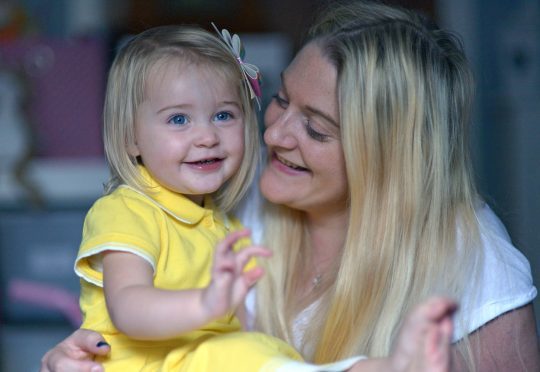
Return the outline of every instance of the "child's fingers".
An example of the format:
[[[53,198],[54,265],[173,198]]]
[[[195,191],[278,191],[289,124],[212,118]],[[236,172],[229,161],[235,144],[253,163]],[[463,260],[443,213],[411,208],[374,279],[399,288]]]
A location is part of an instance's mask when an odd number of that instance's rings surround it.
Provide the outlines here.
[[[403,348],[412,351],[414,344],[419,342],[425,337],[426,333],[431,326],[435,326],[440,327],[444,323],[446,334],[450,334],[451,338],[452,322],[451,316],[457,308],[455,301],[445,297],[432,297],[414,308],[407,316],[400,332],[400,336],[411,341],[410,343],[401,344]]]
[[[430,324],[426,334],[426,340],[425,357],[428,363],[427,366],[429,371],[440,372],[445,372],[450,370],[451,347],[453,327],[451,317],[448,315],[441,320]]]
[[[264,274],[265,272],[263,268],[259,267],[256,267],[243,273],[243,276],[248,289],[252,287]]]
[[[238,230],[233,232],[229,234],[221,241],[217,244],[216,249],[216,254],[223,254],[231,250],[234,245],[241,239],[250,236],[251,232],[249,229]]]
[[[227,271],[234,272],[236,269],[236,260],[234,252],[229,253],[217,254],[216,254],[214,258],[214,266],[213,271]]]
[[[263,268],[259,267],[256,267],[247,271],[243,272],[236,278],[234,288],[233,288],[231,301],[234,306],[237,306],[244,301],[246,295],[250,288],[263,276],[265,272]]]
[[[453,322],[450,316],[448,316],[442,320],[440,324],[440,327],[443,339],[450,343],[452,342],[453,332]]]
[[[457,303],[453,300],[449,298],[443,297],[433,298],[433,304],[428,312],[428,318],[433,321],[437,322],[441,322],[441,321],[450,317],[455,313],[458,307]]]
[[[261,246],[250,246],[243,249],[236,254],[236,268],[240,273],[249,261],[251,259],[254,257],[270,257],[272,254],[272,252],[266,248]]]
[[[411,319],[413,323],[418,323],[427,320],[431,322],[438,322],[442,320],[446,317],[450,316],[457,310],[457,305],[455,301],[449,298],[443,297],[433,297],[417,307],[411,314]]]
[[[437,372],[444,372],[449,370],[450,358],[450,344],[449,339],[445,338],[441,329],[437,326],[432,324],[428,329],[425,336],[424,355],[420,355],[420,359],[425,361],[423,363],[425,371],[426,370]]]

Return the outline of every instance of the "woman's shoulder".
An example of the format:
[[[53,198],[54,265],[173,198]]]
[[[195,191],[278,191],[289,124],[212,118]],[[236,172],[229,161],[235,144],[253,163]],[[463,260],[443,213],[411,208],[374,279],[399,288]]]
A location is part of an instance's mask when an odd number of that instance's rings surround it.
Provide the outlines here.
[[[512,279],[507,283],[510,285],[523,285],[532,286],[532,278],[530,265],[526,257],[514,246],[508,233],[504,225],[498,217],[488,205],[485,203],[477,208],[476,213],[479,222],[481,242],[483,247],[485,272],[494,280],[502,273],[508,276],[507,279]],[[495,268],[500,270],[490,270],[491,267]]]

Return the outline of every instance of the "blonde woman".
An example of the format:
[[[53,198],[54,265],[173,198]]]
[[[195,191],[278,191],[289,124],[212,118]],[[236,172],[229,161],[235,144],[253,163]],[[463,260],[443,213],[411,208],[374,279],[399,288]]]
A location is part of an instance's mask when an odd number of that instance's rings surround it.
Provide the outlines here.
[[[406,312],[429,296],[440,292],[458,299],[460,306],[455,318],[453,370],[534,370],[539,367],[538,342],[531,303],[537,292],[533,285],[528,262],[511,244],[504,227],[476,191],[470,164],[467,137],[473,85],[470,69],[457,39],[414,13],[380,4],[357,1],[342,5],[333,2],[313,25],[306,43],[282,75],[282,86],[266,110],[264,139],[269,159],[261,175],[260,189],[267,202],[263,207],[264,217],[257,225],[256,203],[247,203],[243,215],[246,223],[262,229],[266,244],[275,252],[265,275],[247,302],[248,315],[255,318],[255,328],[294,344],[306,359],[320,364],[354,355],[385,356],[390,354]],[[77,362],[72,351],[77,350],[80,361],[96,352],[99,335],[79,331],[48,353],[42,363],[55,369]]]

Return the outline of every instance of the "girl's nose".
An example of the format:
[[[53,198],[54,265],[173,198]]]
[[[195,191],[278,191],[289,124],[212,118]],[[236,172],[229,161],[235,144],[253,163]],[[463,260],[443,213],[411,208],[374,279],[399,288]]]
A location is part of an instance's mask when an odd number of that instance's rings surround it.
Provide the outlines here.
[[[208,148],[216,146],[220,142],[220,138],[216,127],[211,124],[206,125],[202,125],[197,128],[197,134],[195,144],[198,147],[208,147]]]

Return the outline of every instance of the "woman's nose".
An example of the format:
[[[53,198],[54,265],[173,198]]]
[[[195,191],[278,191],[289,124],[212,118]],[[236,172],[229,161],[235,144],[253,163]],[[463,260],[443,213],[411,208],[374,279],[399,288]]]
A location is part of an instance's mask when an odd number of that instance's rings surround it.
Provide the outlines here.
[[[291,149],[295,147],[297,142],[296,136],[297,134],[298,128],[295,129],[294,116],[285,111],[278,114],[280,115],[272,116],[272,115],[265,117],[266,128],[263,136],[265,144],[272,146],[277,146]]]

